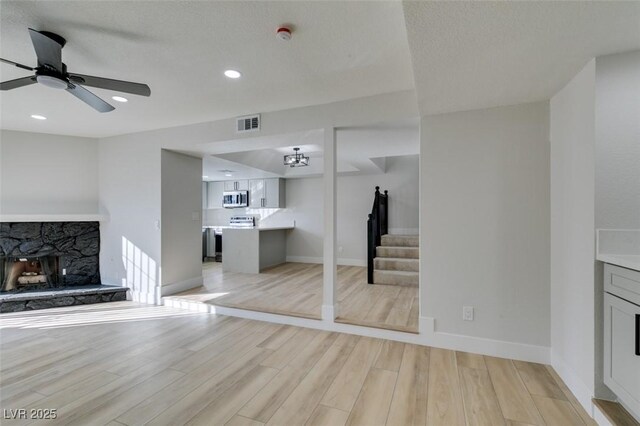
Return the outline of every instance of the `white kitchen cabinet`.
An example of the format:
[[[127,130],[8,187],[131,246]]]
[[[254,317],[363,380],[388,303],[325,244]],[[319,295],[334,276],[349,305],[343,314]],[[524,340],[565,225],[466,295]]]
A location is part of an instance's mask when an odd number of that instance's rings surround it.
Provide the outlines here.
[[[285,180],[280,178],[269,178],[267,179],[253,179],[249,181],[250,201],[250,207],[255,208],[285,208]]]
[[[607,291],[604,295],[604,382],[616,395],[620,401],[636,414],[640,413],[640,306]],[[640,272],[611,266],[607,264],[605,268],[605,290],[608,282],[615,281],[622,271],[627,284],[635,282],[640,290]]]
[[[208,207],[208,198],[207,200],[208,192],[208,182],[204,182],[203,180],[202,185],[202,209],[207,209]]]
[[[231,181],[224,181],[224,191],[232,191],[249,190],[249,181],[247,180],[233,180]]]
[[[263,207],[265,196],[265,179],[250,179],[249,182],[249,207],[254,208],[259,208]]]
[[[215,182],[208,182],[208,197],[207,195],[208,201],[207,208],[212,209],[219,208],[223,208],[223,198],[224,186],[225,182],[219,181]]]

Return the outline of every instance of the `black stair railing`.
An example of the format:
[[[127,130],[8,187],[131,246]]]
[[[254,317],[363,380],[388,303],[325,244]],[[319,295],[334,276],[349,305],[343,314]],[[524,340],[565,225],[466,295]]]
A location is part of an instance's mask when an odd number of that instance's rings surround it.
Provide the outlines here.
[[[375,192],[374,201],[371,214],[369,214],[367,223],[368,235],[367,248],[368,246],[367,279],[369,284],[373,284],[374,268],[374,259],[376,256],[376,249],[381,243],[381,237],[388,233],[388,192],[386,189],[382,195],[379,190],[379,186],[375,186]]]

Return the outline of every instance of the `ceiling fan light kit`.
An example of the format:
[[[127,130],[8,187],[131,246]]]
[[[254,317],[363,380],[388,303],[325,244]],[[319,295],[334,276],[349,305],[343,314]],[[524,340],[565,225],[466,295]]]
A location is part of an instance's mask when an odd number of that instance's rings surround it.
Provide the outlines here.
[[[37,31],[29,28],[29,32],[37,58],[37,67],[34,68],[1,58],[0,61],[30,71],[34,71],[35,75],[16,79],[0,83],[0,90],[10,90],[37,83],[53,89],[64,89],[99,112],[108,112],[114,110],[114,107],[82,86],[86,86],[143,96],[150,96],[150,87],[144,84],[72,73],[68,73],[66,65],[62,61],[62,49],[66,43],[65,39],[57,34],[46,31]]]

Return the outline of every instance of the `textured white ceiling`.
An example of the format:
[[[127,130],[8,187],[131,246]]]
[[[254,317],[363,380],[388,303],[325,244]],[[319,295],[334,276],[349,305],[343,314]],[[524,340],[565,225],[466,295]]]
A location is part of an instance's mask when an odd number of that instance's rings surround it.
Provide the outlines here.
[[[548,99],[561,88],[593,57],[640,48],[640,1],[569,2],[517,1],[495,2],[419,2],[405,1],[403,5],[420,111],[423,115],[529,102]]]
[[[69,40],[62,57],[71,71],[147,83],[153,89],[151,98],[131,96],[128,104],[115,103],[116,111],[100,115],[70,95],[37,85],[0,93],[0,128],[85,136],[106,136],[214,120],[252,113],[307,106],[414,88],[414,78],[422,115],[549,99],[592,57],[640,48],[640,2],[300,2],[70,1],[15,2],[3,0],[0,9],[0,56],[33,66],[35,58],[26,27],[57,32]],[[286,22],[294,27],[292,42],[282,43],[274,37],[275,28]],[[5,64],[0,65],[0,79],[7,80],[29,74]],[[240,69],[244,77],[236,81],[226,79],[221,73],[228,68]],[[98,89],[91,89],[108,100],[114,93]],[[28,118],[32,114],[41,114],[50,118],[42,122]]]
[[[55,32],[68,39],[62,58],[72,72],[147,83],[153,92],[150,98],[130,96],[127,104],[112,103],[118,108],[111,113],[99,114],[70,95],[37,85],[1,93],[0,127],[8,129],[88,136],[107,136],[213,120],[251,113],[313,105],[414,88],[401,2],[317,2],[83,1],[3,2],[0,8],[0,57],[35,66],[35,56],[26,27]],[[275,39],[275,28],[285,23],[293,25],[293,39],[287,43]],[[3,81],[28,75],[27,71],[1,64],[0,75]],[[230,67],[244,73],[240,80],[227,80],[222,73]],[[90,89],[109,101],[114,93],[98,89]],[[49,119],[40,123],[28,117],[32,114],[46,115]]]

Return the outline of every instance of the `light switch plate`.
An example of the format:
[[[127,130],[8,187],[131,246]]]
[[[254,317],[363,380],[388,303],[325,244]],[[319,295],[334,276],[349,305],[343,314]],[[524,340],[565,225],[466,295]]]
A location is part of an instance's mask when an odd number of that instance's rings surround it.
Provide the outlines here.
[[[471,306],[463,306],[463,320],[466,321],[473,321],[474,319],[474,308]]]

